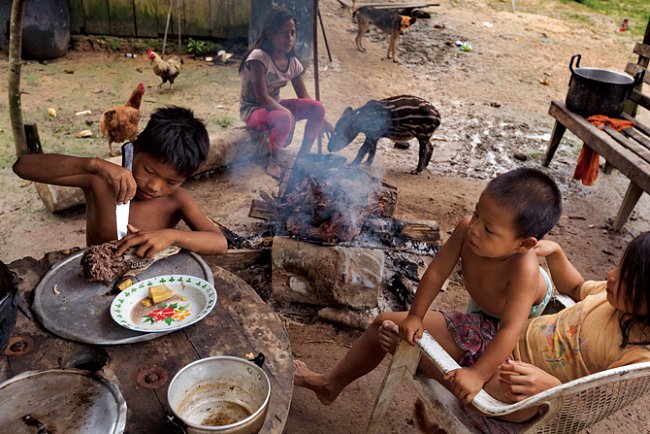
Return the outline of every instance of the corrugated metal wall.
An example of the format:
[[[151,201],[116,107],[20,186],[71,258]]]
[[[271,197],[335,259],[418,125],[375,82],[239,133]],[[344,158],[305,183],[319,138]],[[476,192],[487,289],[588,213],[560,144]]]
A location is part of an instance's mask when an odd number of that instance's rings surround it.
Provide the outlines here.
[[[73,34],[96,34],[129,37],[158,37],[164,33],[170,0],[68,0],[71,20],[70,29]],[[247,38],[251,9],[251,2],[256,0],[172,0],[173,6],[169,32],[170,36],[178,33],[178,13],[181,18],[181,36],[225,38]]]

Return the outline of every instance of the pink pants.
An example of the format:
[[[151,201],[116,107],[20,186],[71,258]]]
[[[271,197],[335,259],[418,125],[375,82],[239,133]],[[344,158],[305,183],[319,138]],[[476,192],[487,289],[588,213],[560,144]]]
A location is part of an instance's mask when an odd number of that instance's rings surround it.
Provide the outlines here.
[[[250,128],[258,130],[270,130],[269,141],[269,148],[272,153],[279,152],[288,145],[287,141],[291,133],[295,121],[307,120],[303,142],[303,146],[307,147],[307,152],[322,128],[325,117],[325,110],[321,102],[312,99],[300,98],[298,99],[285,99],[278,101],[282,106],[287,108],[292,114],[279,110],[274,110],[270,111],[263,108],[259,108],[252,112],[246,124]]]

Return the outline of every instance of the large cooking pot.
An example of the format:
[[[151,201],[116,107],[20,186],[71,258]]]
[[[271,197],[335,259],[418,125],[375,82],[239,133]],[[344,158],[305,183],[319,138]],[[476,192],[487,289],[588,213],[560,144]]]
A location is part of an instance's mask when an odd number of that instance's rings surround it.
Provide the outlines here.
[[[570,110],[586,117],[597,114],[613,117],[618,117],[622,113],[625,101],[629,96],[634,87],[642,81],[646,70],[640,69],[634,77],[627,74],[599,68],[580,67],[581,54],[576,54],[571,57],[569,68],[572,73],[566,98],[566,105]],[[575,60],[575,70],[573,65]]]
[[[171,381],[168,390],[168,402],[174,415],[183,422],[188,434],[253,434],[259,431],[265,420],[270,398],[271,389],[270,380],[262,368],[245,359],[228,356],[216,356],[198,360],[182,368]]]
[[[4,354],[7,345],[16,322],[17,304],[18,300],[16,280],[15,276],[1,260],[0,262],[0,354]]]

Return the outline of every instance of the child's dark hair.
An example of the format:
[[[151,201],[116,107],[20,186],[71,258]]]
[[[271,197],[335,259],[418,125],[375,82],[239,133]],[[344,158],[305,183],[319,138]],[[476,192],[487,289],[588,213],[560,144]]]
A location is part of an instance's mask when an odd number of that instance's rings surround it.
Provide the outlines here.
[[[519,168],[500,175],[488,183],[485,192],[497,202],[511,210],[515,216],[514,224],[518,238],[534,237],[540,240],[558,223],[562,210],[562,203],[561,194],[556,184],[549,176],[538,170],[530,168]]]
[[[281,27],[289,20],[293,20],[296,24],[296,19],[292,12],[285,7],[280,5],[274,5],[266,16],[259,35],[254,43],[243,57],[239,67],[239,73],[243,71],[247,59],[250,53],[255,49],[260,49],[269,54],[273,51],[273,47],[271,39],[272,35],[278,32]],[[296,57],[295,49],[292,49],[287,55],[289,58]]]
[[[170,106],[156,109],[146,126],[134,142],[135,151],[146,153],[165,164],[169,164],[185,177],[192,175],[207,156],[209,148],[209,137],[205,126],[202,120],[195,117],[191,109],[175,106]]]
[[[619,292],[624,285],[624,300],[627,306],[632,306],[639,311],[645,311],[645,314],[633,314],[627,313],[620,316],[619,321],[623,338],[621,347],[631,344],[650,345],[650,336],[646,333],[643,339],[637,342],[629,341],[629,334],[633,326],[637,325],[646,330],[650,323],[650,231],[638,236],[628,244],[621,261],[619,271]]]

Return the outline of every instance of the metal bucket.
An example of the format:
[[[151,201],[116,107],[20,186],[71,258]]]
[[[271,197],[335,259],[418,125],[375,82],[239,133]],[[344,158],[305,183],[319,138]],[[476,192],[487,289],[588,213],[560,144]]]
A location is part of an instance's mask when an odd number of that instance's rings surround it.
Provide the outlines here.
[[[189,434],[251,434],[259,431],[265,420],[270,398],[271,388],[269,378],[261,368],[245,359],[228,356],[216,356],[199,360],[186,366],[177,373],[170,383],[167,395],[169,405],[174,415],[184,423]]]

